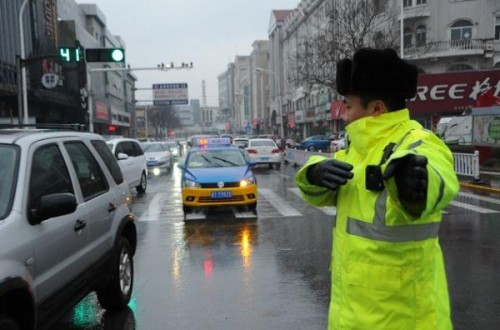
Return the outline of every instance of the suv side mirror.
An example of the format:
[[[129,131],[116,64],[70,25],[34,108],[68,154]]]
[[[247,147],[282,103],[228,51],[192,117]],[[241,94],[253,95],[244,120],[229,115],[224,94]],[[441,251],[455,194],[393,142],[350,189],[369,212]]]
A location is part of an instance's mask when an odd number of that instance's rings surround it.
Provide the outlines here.
[[[68,214],[72,213],[76,210],[77,204],[76,199],[74,195],[70,193],[56,193],[43,196],[40,199],[39,205],[38,209],[32,211],[33,221],[35,225],[47,219]]]
[[[117,158],[119,160],[125,160],[129,158],[129,156],[127,154],[123,153],[118,153]]]

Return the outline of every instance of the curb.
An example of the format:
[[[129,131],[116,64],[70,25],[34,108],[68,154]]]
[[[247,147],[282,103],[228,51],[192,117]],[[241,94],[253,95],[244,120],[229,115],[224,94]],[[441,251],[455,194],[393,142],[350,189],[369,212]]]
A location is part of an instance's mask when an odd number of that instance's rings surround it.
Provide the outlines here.
[[[500,188],[495,188],[488,186],[486,186],[475,184],[464,182],[460,182],[460,186],[464,188],[486,192],[498,194],[500,194]]]

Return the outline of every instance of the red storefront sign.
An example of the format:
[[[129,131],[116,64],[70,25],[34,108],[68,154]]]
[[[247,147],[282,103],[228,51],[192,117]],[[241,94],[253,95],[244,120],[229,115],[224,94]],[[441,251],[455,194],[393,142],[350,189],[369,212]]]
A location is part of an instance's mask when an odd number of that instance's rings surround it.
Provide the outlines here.
[[[338,120],[342,119],[342,116],[345,111],[345,105],[343,101],[335,101],[331,103],[330,108],[330,119],[334,120]]]
[[[95,119],[99,119],[107,121],[109,121],[108,107],[106,103],[101,103],[103,102],[96,101],[95,104]]]
[[[480,71],[434,74],[420,74],[418,79],[417,96],[408,103],[408,107],[412,113],[418,114],[442,112],[460,112],[464,110],[468,107],[474,106],[479,95],[491,88],[494,95],[498,97],[500,93],[500,70],[494,70],[490,71]]]

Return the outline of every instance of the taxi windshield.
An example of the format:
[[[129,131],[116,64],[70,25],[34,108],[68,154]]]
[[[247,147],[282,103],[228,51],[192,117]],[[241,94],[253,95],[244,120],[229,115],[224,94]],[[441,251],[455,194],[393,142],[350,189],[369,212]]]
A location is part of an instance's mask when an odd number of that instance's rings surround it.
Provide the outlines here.
[[[190,168],[201,168],[224,167],[233,167],[246,166],[247,163],[242,154],[239,150],[233,150],[230,149],[226,150],[198,150],[190,153],[188,160],[187,167]]]

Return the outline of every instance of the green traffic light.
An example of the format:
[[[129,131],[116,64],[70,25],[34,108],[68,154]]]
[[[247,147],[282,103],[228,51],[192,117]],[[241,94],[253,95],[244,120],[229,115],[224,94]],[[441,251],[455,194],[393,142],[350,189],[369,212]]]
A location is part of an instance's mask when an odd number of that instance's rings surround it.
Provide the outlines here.
[[[121,49],[114,49],[111,54],[111,59],[112,57],[113,61],[120,62],[124,60],[124,55],[125,57],[124,51]]]

